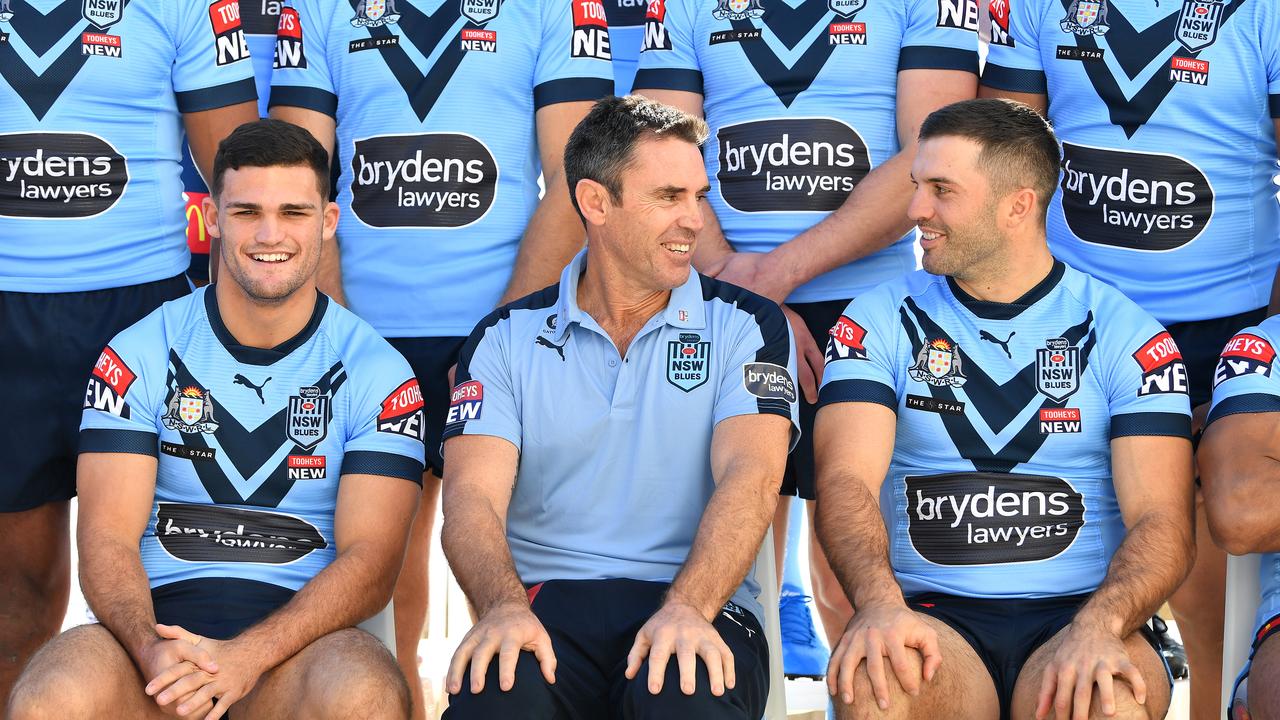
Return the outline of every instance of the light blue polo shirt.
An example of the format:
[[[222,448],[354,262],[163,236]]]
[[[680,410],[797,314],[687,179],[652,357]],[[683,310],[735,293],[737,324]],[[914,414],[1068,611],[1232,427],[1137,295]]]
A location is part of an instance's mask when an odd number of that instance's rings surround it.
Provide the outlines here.
[[[724,419],[743,414],[772,413],[789,418],[798,437],[794,350],[786,320],[777,305],[751,292],[690,272],[688,281],[672,291],[668,306],[642,327],[623,358],[599,323],[579,307],[575,297],[588,254],[584,249],[564,271],[560,283],[494,311],[478,325],[462,349],[444,439],[463,434],[503,437],[520,449],[520,462],[507,520],[507,538],[521,581],[528,585],[550,580],[623,578],[670,583],[689,554],[701,517],[714,491],[710,454],[714,426]],[[732,598],[760,618],[759,589],[749,574]]]

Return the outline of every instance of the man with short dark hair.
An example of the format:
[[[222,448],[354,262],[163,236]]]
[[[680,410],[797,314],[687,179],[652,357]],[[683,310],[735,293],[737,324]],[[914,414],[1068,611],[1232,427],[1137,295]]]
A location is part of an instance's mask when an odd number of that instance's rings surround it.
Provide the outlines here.
[[[575,206],[587,225],[587,248],[565,269],[559,284],[500,308],[482,321],[464,345],[446,426],[443,549],[480,617],[452,659],[448,674],[449,718],[728,718],[758,720],[768,693],[768,657],[753,580],[744,580],[769,523],[789,443],[794,441],[797,392],[793,378],[795,358],[785,320],[777,306],[762,297],[699,275],[690,266],[708,184],[698,147],[707,135],[704,122],[653,101],[628,96],[599,101],[567,141],[564,166]]]
[[[842,718],[1083,718],[1088,717],[1163,718],[1172,684],[1145,622],[1186,576],[1192,556],[1189,414],[1181,357],[1167,331],[1118,291],[1054,259],[1045,243],[1044,214],[1057,179],[1058,145],[1046,122],[1026,105],[999,100],[971,100],[937,110],[924,121],[911,175],[917,188],[907,211],[920,230],[924,270],[882,286],[852,302],[832,332],[816,427],[819,535],[857,612],[833,654],[827,682]]]
[[[93,369],[86,392],[78,469],[80,570],[85,598],[101,624],[74,628],[39,651],[16,686],[9,717],[19,720],[102,717],[159,718],[169,714],[216,719],[230,710],[243,717],[408,718],[410,694],[392,656],[373,637],[352,627],[386,606],[399,570],[422,467],[421,396],[407,363],[368,326],[314,288],[323,239],[335,231],[339,210],[328,198],[328,155],[306,131],[283,122],[263,120],[238,127],[219,147],[205,210],[210,234],[221,241],[219,282],[159,309],[112,339]]]

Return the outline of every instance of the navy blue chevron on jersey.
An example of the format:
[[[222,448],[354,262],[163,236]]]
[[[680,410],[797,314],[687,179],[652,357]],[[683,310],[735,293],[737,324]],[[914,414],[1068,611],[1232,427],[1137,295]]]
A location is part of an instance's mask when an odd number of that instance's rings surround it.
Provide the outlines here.
[[[541,108],[562,102],[594,100],[613,91],[610,44],[605,12],[599,0],[293,0],[282,10],[270,105],[301,107],[330,114],[337,120],[336,159],[341,168],[338,199],[344,288],[353,310],[387,337],[463,336],[498,302],[510,276],[522,234],[538,202],[539,159],[534,114]]]
[[[102,353],[88,382],[81,425],[80,452],[135,453],[158,457],[154,504],[141,541],[142,561],[155,597],[175,588],[217,588],[232,580],[239,582],[233,597],[221,597],[217,613],[252,622],[273,610],[335,558],[334,513],[341,476],[371,473],[420,483],[423,464],[422,397],[407,363],[371,327],[319,293],[310,322],[297,336],[270,350],[239,345],[222,322],[212,286],[166,304],[116,337]]]
[[[7,0],[0,15],[0,291],[59,292],[105,289],[164,279],[180,274],[188,266],[180,173],[183,139],[180,114],[208,110],[256,99],[237,1],[181,2],[161,0]]]
[[[1280,343],[1280,317],[1272,316],[1257,326],[1241,330],[1223,347],[1215,373],[1212,403],[1206,426],[1230,415],[1280,412],[1280,376],[1274,370],[1277,343]],[[1255,628],[1259,628],[1266,622],[1280,614],[1280,553],[1264,553],[1260,565],[1260,602],[1256,613]],[[1258,502],[1269,502],[1264,498],[1259,498]]]
[[[709,458],[714,429],[722,420],[739,415],[774,414],[790,419],[798,437],[795,355],[785,317],[774,303],[740,288],[690,272],[686,283],[672,290],[667,306],[641,328],[622,358],[608,333],[577,303],[579,280],[588,255],[584,249],[564,271],[558,284],[494,311],[477,326],[462,349],[444,437],[487,435],[508,440],[520,451],[519,467],[506,521],[506,535],[520,578],[527,586],[548,580],[626,578],[670,583],[687,558],[704,511],[716,487]],[[759,616],[758,588],[749,575],[731,599]]]
[[[1008,0],[991,0],[989,8],[995,35],[981,82],[999,90],[1048,94],[1048,114],[1064,150],[1064,174],[1047,216],[1051,249],[1069,263],[1116,286],[1164,323],[1225,317],[1266,306],[1280,253],[1280,213],[1273,179],[1277,155],[1274,118],[1280,118],[1280,8],[1270,0]]]
[[[972,0],[650,0],[636,88],[691,91],[703,94],[705,115],[714,137],[703,152],[713,189],[709,197],[727,239],[739,251],[766,252],[802,233],[844,202],[849,193],[868,172],[900,151],[896,124],[898,71],[913,69],[951,69],[978,72],[977,4]],[[789,299],[795,303],[846,299],[911,270],[915,263],[909,233],[891,247],[832,271],[798,288]]]
[[[881,488],[880,505],[890,539],[890,560],[905,593],[932,591],[984,598],[1043,597],[1087,593],[1098,587],[1125,532],[1112,482],[1110,440],[1125,436],[1161,435],[1190,437],[1186,369],[1171,337],[1155,320],[1114,289],[1056,260],[1050,275],[1020,299],[1008,304],[977,301],[950,279],[918,271],[855,299],[831,332],[819,404],[872,401],[897,412],[896,438],[889,472]]]

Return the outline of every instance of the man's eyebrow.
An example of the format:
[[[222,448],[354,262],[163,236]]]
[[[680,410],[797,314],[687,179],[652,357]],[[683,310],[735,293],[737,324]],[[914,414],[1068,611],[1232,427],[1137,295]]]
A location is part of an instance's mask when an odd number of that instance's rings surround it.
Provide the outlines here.
[[[262,205],[258,203],[247,201],[232,201],[227,204],[228,208],[239,209],[262,210]],[[283,203],[277,207],[285,211],[296,210],[314,210],[316,206],[310,203]]]

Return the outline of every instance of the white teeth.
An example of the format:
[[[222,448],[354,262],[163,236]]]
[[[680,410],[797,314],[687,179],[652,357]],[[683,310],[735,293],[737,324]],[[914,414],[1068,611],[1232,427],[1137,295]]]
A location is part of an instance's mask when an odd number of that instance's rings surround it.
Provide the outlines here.
[[[262,253],[250,255],[255,260],[263,262],[282,262],[288,260],[289,256],[287,253]]]
[[[924,239],[929,240],[933,240],[939,237],[940,233],[934,233],[922,231],[921,235]]]
[[[691,246],[690,244],[679,244],[667,243],[663,245],[667,250],[682,254],[686,253],[690,250]]]

